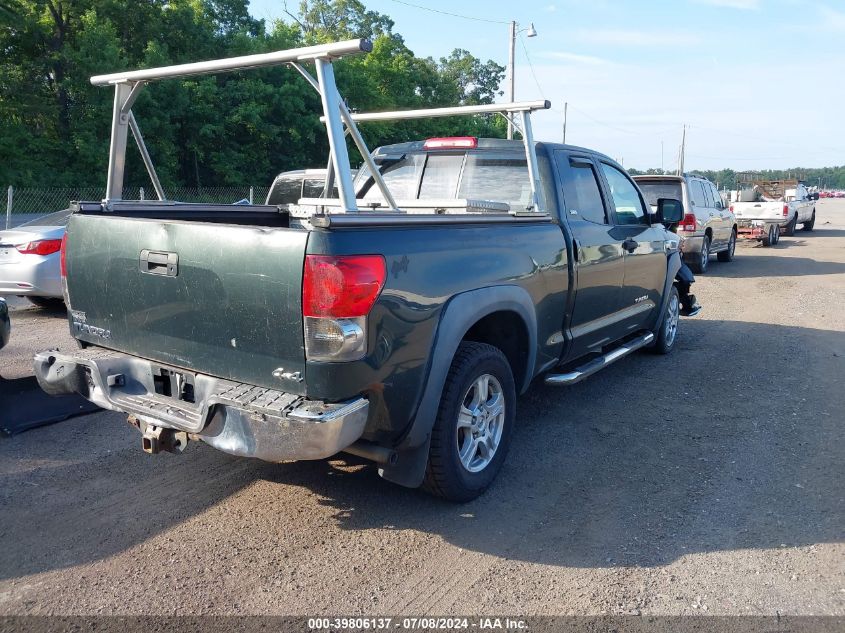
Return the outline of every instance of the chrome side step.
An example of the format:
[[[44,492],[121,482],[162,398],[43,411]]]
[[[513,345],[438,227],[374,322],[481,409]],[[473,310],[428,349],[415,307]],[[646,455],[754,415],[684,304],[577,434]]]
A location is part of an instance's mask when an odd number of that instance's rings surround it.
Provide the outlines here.
[[[559,374],[550,374],[545,377],[545,384],[555,386],[567,386],[577,383],[622,358],[639,349],[648,345],[654,341],[654,333],[648,332],[630,341],[608,353],[597,358],[574,370]]]

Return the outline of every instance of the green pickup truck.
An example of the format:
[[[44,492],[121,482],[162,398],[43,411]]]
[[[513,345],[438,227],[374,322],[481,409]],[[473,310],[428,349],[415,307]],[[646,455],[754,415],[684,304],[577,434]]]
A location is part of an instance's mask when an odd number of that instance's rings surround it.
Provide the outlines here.
[[[517,397],[538,377],[553,385],[571,385],[640,347],[667,354],[676,344],[680,310],[678,237],[666,228],[684,215],[679,200],[660,200],[654,213],[633,181],[616,162],[596,152],[571,146],[533,142],[526,107],[506,103],[505,112],[522,114],[523,141],[458,137],[384,146],[370,153],[352,182],[334,145],[332,155],[340,198],[301,199],[298,204],[271,206],[204,205],[112,199],[75,205],[61,253],[70,327],[81,348],[71,352],[45,351],[35,357],[36,374],[44,390],[53,394],[77,392],[104,408],[126,412],[141,432],[145,451],[181,451],[189,441],[199,440],[228,453],[274,461],[324,458],[343,451],[375,461],[383,478],[458,501],[475,498],[493,481],[505,458],[516,421]],[[317,61],[329,135],[338,120],[355,130],[354,116],[326,98],[338,93]]]

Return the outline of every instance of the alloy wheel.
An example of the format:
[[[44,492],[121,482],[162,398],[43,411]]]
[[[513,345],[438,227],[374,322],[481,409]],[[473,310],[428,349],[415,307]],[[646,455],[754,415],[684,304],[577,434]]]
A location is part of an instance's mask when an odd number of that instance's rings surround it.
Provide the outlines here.
[[[671,347],[677,334],[680,312],[680,307],[678,295],[674,293],[670,298],[664,325],[665,329],[665,339],[667,346]]]
[[[482,471],[489,465],[495,455],[501,441],[505,420],[505,400],[501,383],[491,374],[483,374],[474,381],[465,394],[457,418],[456,446],[461,463],[466,470],[473,473]]]

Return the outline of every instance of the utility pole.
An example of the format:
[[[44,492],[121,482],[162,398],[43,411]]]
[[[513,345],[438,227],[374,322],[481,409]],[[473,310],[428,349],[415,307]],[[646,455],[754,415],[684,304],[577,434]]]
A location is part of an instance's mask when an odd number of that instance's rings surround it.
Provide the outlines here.
[[[661,173],[665,174],[664,159],[664,143],[662,139],[661,141]]]
[[[682,140],[680,150],[678,171],[677,176],[683,176],[684,172],[685,146],[686,127],[684,124],[682,135]]]
[[[566,144],[567,122],[568,108],[568,102],[565,102],[564,109],[563,132],[563,144]]]
[[[509,62],[508,66],[509,70],[509,86],[508,99],[510,103],[514,102],[515,94],[515,45],[517,30],[516,21],[510,21],[509,44]],[[507,129],[507,139],[513,139],[513,133],[514,129],[512,119],[514,113],[509,113]]]
[[[516,21],[511,21],[509,27],[509,34],[508,91],[508,98],[511,103],[515,101],[515,47],[517,35],[522,32],[526,32],[526,37],[536,37],[537,33],[532,22],[527,29],[518,30],[518,26]],[[514,126],[512,121],[513,113],[508,116],[507,139],[513,139]]]

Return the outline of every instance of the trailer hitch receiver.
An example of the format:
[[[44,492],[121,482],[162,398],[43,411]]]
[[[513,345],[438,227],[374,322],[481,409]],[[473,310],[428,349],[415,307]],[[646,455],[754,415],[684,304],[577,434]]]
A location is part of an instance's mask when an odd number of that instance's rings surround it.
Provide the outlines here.
[[[183,452],[187,445],[188,441],[187,433],[183,431],[179,431],[149,424],[147,424],[143,431],[142,438],[142,447],[143,451],[149,454],[155,454],[165,451],[178,454]]]

